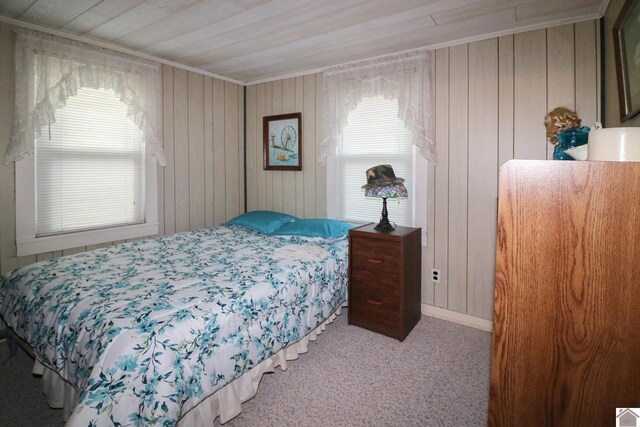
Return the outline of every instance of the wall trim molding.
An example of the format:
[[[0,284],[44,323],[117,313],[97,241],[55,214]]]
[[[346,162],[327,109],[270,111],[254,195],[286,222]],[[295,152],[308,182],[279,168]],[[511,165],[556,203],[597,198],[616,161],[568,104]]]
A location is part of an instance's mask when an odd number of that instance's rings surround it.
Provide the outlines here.
[[[307,75],[322,72],[326,67],[302,70],[288,74],[257,79],[252,81],[241,81],[162,58],[89,37],[48,28],[35,24],[11,18],[0,16],[0,22],[20,27],[43,32],[116,51],[204,75],[244,86],[248,86]],[[489,33],[431,44],[398,52],[394,52],[369,58],[367,60],[377,59],[387,56],[422,50],[434,50],[445,47],[449,47],[498,37],[574,23],[602,18],[611,0],[606,0],[594,10],[590,10],[579,16],[566,18],[560,18],[549,21],[535,22],[516,28],[507,28]],[[359,61],[348,62],[330,65],[335,66],[348,64]]]
[[[601,16],[604,17],[609,6],[610,2],[610,0],[603,0],[601,4],[600,11]]]
[[[471,327],[485,331],[492,332],[493,321],[489,320],[437,307],[423,303],[421,306],[421,313],[424,315],[436,318]]]
[[[19,27],[33,30],[57,36],[99,47],[108,49],[122,53],[167,65],[206,76],[237,84],[245,87],[247,83],[193,67],[130,49],[111,43],[84,36],[74,34],[63,31],[48,28],[38,25],[11,18],[0,16],[0,22]]]
[[[535,22],[515,28],[507,28],[493,32],[436,43],[429,44],[422,46],[401,51],[393,52],[364,59],[363,60],[375,60],[389,56],[396,55],[423,50],[434,50],[442,48],[447,48],[470,43],[511,35],[532,31],[560,26],[567,24],[573,24],[585,21],[593,20],[597,20],[605,16],[595,9],[579,16],[564,18],[559,18],[554,20],[548,21]],[[320,67],[272,77],[266,77],[243,83],[248,86],[307,75],[323,72],[327,67]],[[331,67],[338,66],[342,66],[359,62],[362,60],[358,60],[330,65]],[[600,10],[602,6],[597,6],[596,9]]]

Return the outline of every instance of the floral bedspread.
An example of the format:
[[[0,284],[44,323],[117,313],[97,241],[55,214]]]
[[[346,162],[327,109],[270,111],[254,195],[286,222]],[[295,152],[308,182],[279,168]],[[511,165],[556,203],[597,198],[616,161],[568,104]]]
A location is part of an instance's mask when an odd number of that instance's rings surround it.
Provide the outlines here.
[[[32,346],[39,360],[56,371],[79,391],[79,401],[67,425],[173,425],[190,409],[217,390],[289,344],[297,341],[318,325],[345,301],[347,296],[347,239],[330,242],[306,242],[296,238],[289,240],[265,236],[237,226],[201,230],[131,243],[38,263],[18,269],[0,278],[0,313],[8,325]]]

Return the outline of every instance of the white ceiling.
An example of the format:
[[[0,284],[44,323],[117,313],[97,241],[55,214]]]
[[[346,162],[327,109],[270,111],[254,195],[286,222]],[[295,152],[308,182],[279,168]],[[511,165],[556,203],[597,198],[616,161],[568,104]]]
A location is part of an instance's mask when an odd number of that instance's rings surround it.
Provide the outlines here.
[[[324,67],[418,48],[440,46],[463,40],[478,39],[486,36],[599,17],[603,15],[609,0],[271,0],[0,0],[0,16],[108,43],[246,83],[261,81],[317,70]]]

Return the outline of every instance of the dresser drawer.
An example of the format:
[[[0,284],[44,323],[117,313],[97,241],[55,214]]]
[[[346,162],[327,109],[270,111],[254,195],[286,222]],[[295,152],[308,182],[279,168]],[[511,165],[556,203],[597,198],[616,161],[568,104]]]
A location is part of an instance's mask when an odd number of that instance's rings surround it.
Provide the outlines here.
[[[376,258],[357,256],[352,255],[353,264],[352,265],[352,274],[371,275],[378,277],[382,277],[399,279],[401,271],[399,266],[395,265],[393,261],[387,262],[377,262],[381,259]]]
[[[351,247],[352,265],[355,270],[366,270],[380,272],[388,272],[393,273],[399,271],[402,254],[400,245],[394,242],[372,239],[367,239],[354,236],[351,240],[352,249]]]
[[[374,294],[364,295],[353,295],[349,302],[349,311],[350,321],[358,322],[358,320],[373,323],[378,323],[393,327],[399,327],[401,318],[399,304],[384,298],[380,298]]]
[[[398,284],[399,277],[399,273],[381,275],[371,271],[358,270],[354,269],[351,274],[349,284],[351,295],[361,295],[369,297],[385,299],[392,303],[400,303],[401,290]]]

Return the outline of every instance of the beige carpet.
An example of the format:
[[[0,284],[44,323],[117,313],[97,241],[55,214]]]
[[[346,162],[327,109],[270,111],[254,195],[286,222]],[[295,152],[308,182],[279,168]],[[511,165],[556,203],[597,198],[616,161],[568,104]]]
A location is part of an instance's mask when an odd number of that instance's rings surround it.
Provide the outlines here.
[[[264,376],[255,398],[243,404],[243,413],[224,426],[477,426],[486,425],[487,414],[491,335],[485,332],[424,316],[403,343],[348,324],[346,310],[309,348],[309,352],[293,362],[289,369]],[[30,375],[31,361],[21,350],[16,359],[0,366],[0,426],[62,426],[62,411],[49,409],[41,392],[40,380]],[[0,346],[0,363],[9,355],[3,342]]]

